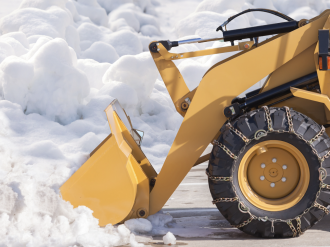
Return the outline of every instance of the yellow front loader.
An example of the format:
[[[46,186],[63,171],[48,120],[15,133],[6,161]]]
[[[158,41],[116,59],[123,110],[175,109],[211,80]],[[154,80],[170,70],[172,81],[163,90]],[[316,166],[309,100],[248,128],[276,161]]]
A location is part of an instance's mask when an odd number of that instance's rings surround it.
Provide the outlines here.
[[[116,100],[105,110],[112,133],[92,152],[88,160],[61,188],[62,197],[75,207],[84,205],[92,209],[101,226],[119,223],[132,218],[145,218],[160,210],[193,166],[209,160],[209,165],[206,172],[213,201],[223,215],[232,225],[249,234],[262,237],[297,237],[319,221],[329,212],[330,196],[330,140],[329,136],[330,116],[330,67],[329,44],[330,10],[325,11],[314,19],[297,21],[281,13],[265,9],[248,9],[230,18],[217,29],[223,32],[223,38],[205,40],[201,39],[178,41],[154,41],[149,46],[151,54],[177,110],[184,119],[161,170],[158,175],[140,148],[143,132],[134,129],[129,118]],[[241,51],[213,66],[206,72],[197,89],[190,91],[173,61],[233,51]],[[226,30],[226,25],[238,16],[251,11],[262,11],[282,17],[286,22],[235,30]],[[230,42],[230,46],[184,53],[170,53],[171,48],[184,44],[207,42],[216,40]],[[263,78],[267,78],[262,88],[252,91],[242,98],[237,97]],[[214,146],[211,153],[200,157],[210,143]],[[257,37],[276,35],[259,43]]]

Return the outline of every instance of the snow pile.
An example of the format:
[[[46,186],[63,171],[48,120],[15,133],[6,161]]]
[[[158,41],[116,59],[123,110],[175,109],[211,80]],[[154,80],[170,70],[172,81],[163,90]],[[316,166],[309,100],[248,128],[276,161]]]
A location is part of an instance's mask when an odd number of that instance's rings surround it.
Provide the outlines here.
[[[71,204],[60,199],[56,193],[48,187],[37,186],[28,180],[20,185],[13,183],[8,186],[4,185],[0,186],[0,222],[0,243],[5,246],[14,246],[18,244],[23,244],[26,246],[71,246],[79,244],[82,246],[119,246],[128,244],[138,247],[145,246],[136,242],[135,235],[124,225],[120,225],[115,227],[110,224],[103,228],[98,227],[98,220],[93,217],[91,210],[83,206],[73,209]],[[147,220],[143,220],[149,223],[151,229],[151,223]],[[3,205],[5,201],[9,205]]]
[[[148,217],[148,219],[152,224],[155,228],[161,228],[166,226],[173,221],[173,217],[171,215],[167,214],[165,214],[161,211],[157,213]]]
[[[3,61],[0,66],[1,75],[0,79],[3,91],[1,96],[5,99],[18,104],[24,109],[25,113],[38,113],[45,116],[49,119],[63,124],[67,124],[79,118],[78,113],[78,107],[89,93],[89,86],[87,76],[81,71],[74,66],[78,62],[74,52],[63,39],[56,38],[52,40],[43,40],[42,44],[39,43],[39,48],[33,55],[28,53],[25,57],[10,56]]]
[[[162,33],[162,29],[168,30],[171,26],[168,21],[161,22],[155,8],[162,8],[162,2],[146,0],[24,0],[18,9],[0,20],[0,229],[0,245],[11,246],[111,246],[122,245],[141,246],[134,234],[166,234],[174,219],[169,215],[160,213],[146,219],[130,220],[123,225],[100,228],[90,209],[82,206],[75,209],[59,197],[59,188],[89,157],[90,153],[110,132],[104,110],[116,97],[130,116],[134,127],[145,132],[142,146],[143,151],[159,172],[183,119],[176,111],[169,95],[148,51],[148,44],[153,40],[166,39],[167,33]],[[312,17],[330,5],[330,1],[289,1],[237,0],[233,1],[205,0],[200,3],[195,12],[177,23],[176,30],[179,38],[222,36],[214,30],[230,16],[244,9],[256,7],[266,7],[281,11],[297,19]],[[176,61],[190,89],[196,87],[207,69],[233,53]],[[260,13],[250,13],[230,23],[228,28],[232,29],[277,22],[278,18]],[[207,44],[192,44],[173,49],[173,51],[191,51],[226,45],[218,42],[212,42]],[[174,13],[168,10],[163,13]]]
[[[169,232],[163,237],[163,241],[165,245],[173,245],[171,244],[175,245],[176,243],[176,239],[174,235],[170,232]]]
[[[0,188],[0,212],[10,214],[14,206],[16,201],[17,195],[10,187],[3,185],[1,185]]]
[[[153,227],[153,226],[150,221],[146,219],[141,218],[139,219],[132,219],[128,220],[125,222],[125,226],[133,232],[138,233],[147,233],[151,231]]]
[[[176,30],[179,37],[182,37],[190,35],[196,35],[205,38],[218,37],[222,37],[221,32],[217,33],[215,31],[219,25],[223,23],[230,17],[246,9],[259,8],[263,8],[272,9],[283,13],[298,21],[303,18],[310,19],[316,16],[326,9],[330,7],[330,0],[324,0],[317,1],[309,0],[237,0],[233,1],[221,0],[203,0],[198,6],[195,12],[180,21],[176,26]],[[259,12],[252,12],[241,16],[232,21],[228,26],[228,30],[236,29],[254,26],[283,22],[284,20],[276,16],[270,14]]]
[[[123,104],[132,115],[132,121],[141,128],[147,127],[162,136],[161,131],[172,132],[173,140],[179,124],[170,130],[160,126],[153,130],[157,124],[156,115],[161,113],[164,118],[176,114],[163,85],[159,86],[160,91],[154,89],[158,74],[150,55],[142,53],[143,49],[154,37],[149,37],[160,33],[152,4],[148,1],[128,2],[126,6],[121,5],[104,8],[99,5],[97,1],[35,1],[25,0],[18,10],[0,20],[0,113],[0,182],[0,238],[0,245],[57,246],[116,246],[128,244],[132,246],[141,246],[135,237],[125,225],[100,227],[91,210],[83,206],[73,209],[72,205],[59,197],[59,188],[88,158],[89,154],[110,132],[104,110],[114,98],[121,98]],[[147,220],[140,219],[133,230],[139,233],[152,231],[152,224]],[[166,102],[167,106],[158,105],[157,110],[148,106],[151,93],[155,99]],[[129,17],[121,16],[125,11],[138,20],[140,24],[133,29]],[[146,138],[151,148],[156,145],[151,132]],[[154,110],[158,111],[152,119],[148,114]],[[140,114],[145,115],[143,121]],[[149,36],[145,35],[147,29]]]

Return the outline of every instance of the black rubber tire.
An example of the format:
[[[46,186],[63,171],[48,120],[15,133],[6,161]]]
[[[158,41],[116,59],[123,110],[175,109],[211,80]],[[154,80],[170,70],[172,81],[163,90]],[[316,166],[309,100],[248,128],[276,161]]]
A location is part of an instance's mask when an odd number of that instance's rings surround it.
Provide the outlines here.
[[[221,134],[217,141],[223,144],[234,154],[239,157],[235,160],[230,157],[223,149],[216,145],[214,145],[207,170],[211,176],[228,177],[232,177],[232,182],[209,180],[209,186],[211,194],[214,200],[220,198],[231,198],[236,197],[247,206],[252,214],[258,217],[265,217],[285,220],[292,219],[301,214],[314,203],[320,185],[319,174],[320,163],[317,156],[313,152],[311,147],[304,141],[300,139],[293,133],[282,133],[272,132],[258,140],[253,140],[244,148],[245,144],[241,138],[230,130],[225,124],[221,129]],[[254,145],[265,140],[279,140],[287,142],[293,145],[302,152],[308,163],[310,171],[310,182],[307,190],[304,196],[297,204],[290,208],[282,211],[276,212],[266,211],[256,207],[250,203],[243,195],[238,184],[238,169],[240,161],[246,152]],[[267,238],[279,238],[292,237],[293,233],[288,224],[284,222],[274,222],[274,232],[271,231],[271,221],[265,221],[253,220],[252,222],[238,229],[244,232],[255,236]],[[265,110],[262,108],[244,114],[233,121],[230,124],[237,129],[250,139],[254,139],[256,131],[263,129],[267,132],[268,128],[266,117]],[[291,109],[290,112],[292,116],[294,130],[306,140],[310,140],[321,130],[321,126],[308,117]],[[220,202],[215,204],[224,217],[229,221],[231,225],[239,225],[250,218],[249,213],[242,213],[238,207],[238,201],[232,202]],[[325,216],[325,212],[319,208],[313,207],[310,211],[301,217],[301,230],[304,232],[318,222]],[[274,130],[289,130],[285,108],[269,108],[272,123]],[[311,144],[322,158],[330,149],[330,139],[325,132]],[[327,207],[330,203],[330,190],[322,189],[317,201],[321,205]],[[322,164],[327,171],[328,176],[323,182],[330,185],[330,158],[324,160]],[[297,226],[297,220],[291,221],[296,229]]]

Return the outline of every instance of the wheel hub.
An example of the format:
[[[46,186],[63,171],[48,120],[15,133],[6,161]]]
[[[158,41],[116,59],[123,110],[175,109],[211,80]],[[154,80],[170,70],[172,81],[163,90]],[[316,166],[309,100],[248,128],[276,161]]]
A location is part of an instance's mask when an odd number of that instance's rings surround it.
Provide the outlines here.
[[[247,179],[250,186],[256,193],[266,198],[273,199],[278,199],[286,196],[292,192],[299,182],[300,174],[299,164],[297,162],[294,156],[287,151],[282,148],[278,147],[262,147],[268,151],[255,155],[251,159],[248,165],[247,172]],[[262,180],[259,178],[263,175],[266,179]],[[283,170],[283,166],[287,168]],[[281,180],[285,177],[284,181]]]
[[[278,176],[278,170],[276,168],[272,168],[271,170],[270,168],[269,175],[273,178],[279,177]]]
[[[308,164],[302,153],[296,148],[290,144],[282,141],[274,140],[270,140],[259,143],[249,149],[241,160],[238,172],[238,176],[240,188],[246,198],[254,205],[266,210],[273,211],[283,210],[292,206],[299,202],[305,193],[309,183],[309,169]]]

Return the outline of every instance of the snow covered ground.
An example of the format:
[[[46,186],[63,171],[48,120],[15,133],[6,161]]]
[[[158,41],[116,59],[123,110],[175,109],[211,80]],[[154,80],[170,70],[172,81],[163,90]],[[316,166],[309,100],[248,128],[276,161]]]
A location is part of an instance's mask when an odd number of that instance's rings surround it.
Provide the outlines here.
[[[167,39],[185,39],[195,37],[221,37],[214,30],[230,16],[244,9],[256,7],[271,8],[289,15],[295,19],[312,18],[330,6],[330,0],[190,0],[77,0],[24,0],[18,9],[0,19],[0,229],[0,244],[11,246],[94,246],[119,245],[129,243],[133,246],[139,246],[127,228],[136,233],[152,231],[156,234],[159,227],[166,228],[172,217],[162,213],[143,221],[134,220],[118,227],[98,228],[98,222],[87,207],[73,209],[71,205],[59,198],[59,188],[88,158],[90,153],[110,132],[104,110],[114,98],[118,99],[130,116],[134,127],[145,132],[142,149],[156,169],[160,170],[182,120],[181,116],[177,113],[148,51],[148,45],[152,40]],[[217,62],[234,53],[178,61],[176,62],[190,89],[195,88],[207,69]],[[261,13],[250,13],[236,19],[227,27],[233,29],[278,22],[282,19]],[[176,47],[175,51],[195,50],[229,45],[217,42]],[[164,239],[172,241],[172,235]]]
[[[18,8],[19,8],[20,4],[21,4],[22,0],[9,0],[11,1],[5,0],[0,0],[0,18],[5,17],[3,16],[7,15]]]

